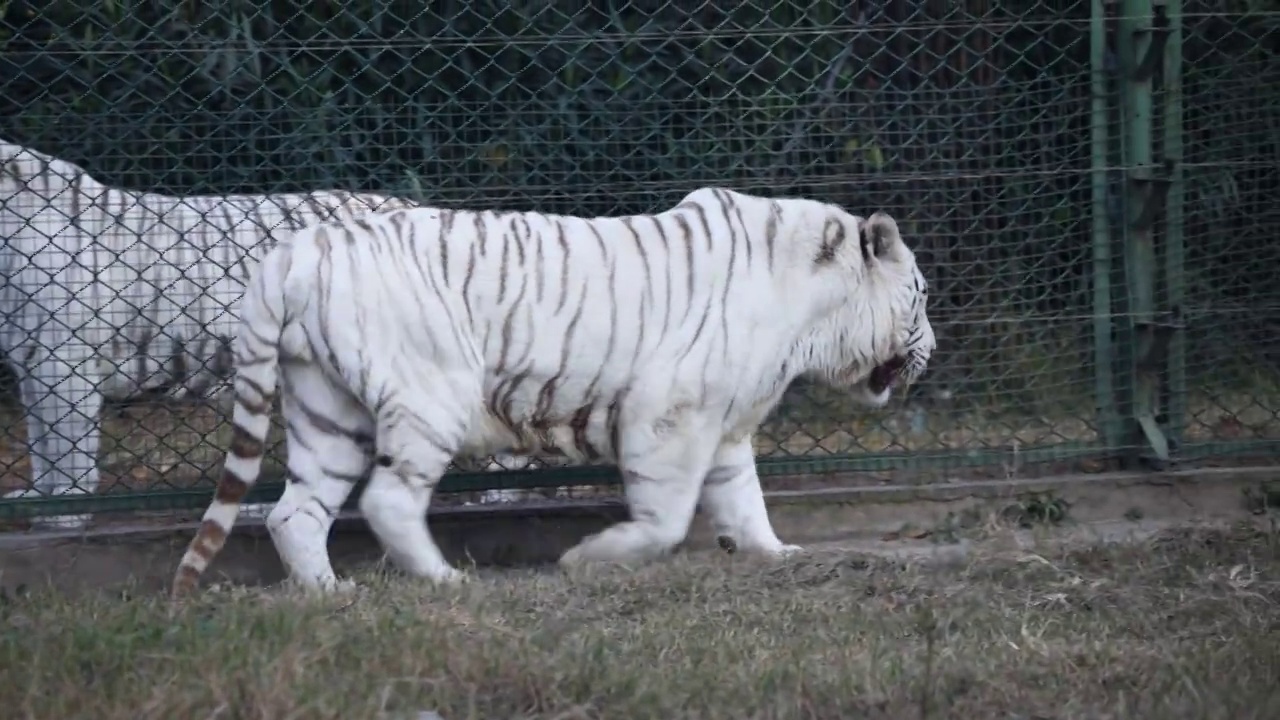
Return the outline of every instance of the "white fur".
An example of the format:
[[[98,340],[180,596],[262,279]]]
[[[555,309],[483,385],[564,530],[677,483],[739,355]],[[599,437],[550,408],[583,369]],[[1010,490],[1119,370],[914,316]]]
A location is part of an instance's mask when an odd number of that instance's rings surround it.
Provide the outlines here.
[[[358,506],[394,561],[410,574],[445,583],[461,577],[442,555],[424,524],[431,494],[451,458],[507,451],[534,455],[552,446],[574,461],[601,459],[619,464],[632,519],[583,540],[560,559],[566,568],[593,561],[624,562],[660,557],[682,541],[699,502],[717,529],[739,548],[778,558],[798,549],[779,540],[769,522],[753,455],[751,437],[793,378],[805,373],[848,388],[870,404],[883,404],[891,390],[873,394],[866,387],[871,370],[895,357],[909,357],[907,382],[921,374],[934,348],[919,270],[889,216],[856,217],[833,205],[802,199],[774,200],[704,188],[660,215],[589,219],[526,213],[465,212],[425,208],[306,228],[267,254],[247,293],[236,345],[238,399],[233,421],[252,439],[265,434],[262,394],[280,385],[289,422],[288,465],[293,477],[267,523],[289,576],[312,588],[339,588],[325,546],[333,515],[364,470],[373,472]],[[246,442],[244,455],[230,454],[219,497],[239,497],[256,479],[261,459]],[[175,581],[175,593],[188,591],[217,548],[217,534],[197,533]],[[226,535],[235,517],[235,503],[216,499],[206,514]]]
[[[213,394],[221,384],[220,373],[230,373],[228,341],[237,326],[236,309],[252,264],[278,233],[310,222],[414,205],[407,201],[375,195],[328,191],[298,194],[173,197],[113,188],[99,182],[75,165],[0,139],[0,234],[6,241],[0,255],[0,272],[4,279],[0,308],[6,321],[0,332],[0,342],[18,377],[27,420],[32,486],[9,493],[6,497],[90,494],[98,487],[99,413],[104,399],[122,400],[169,385],[177,396]],[[89,515],[42,517],[36,522],[57,527],[79,527]],[[185,378],[175,377],[174,369],[183,365],[191,371]]]

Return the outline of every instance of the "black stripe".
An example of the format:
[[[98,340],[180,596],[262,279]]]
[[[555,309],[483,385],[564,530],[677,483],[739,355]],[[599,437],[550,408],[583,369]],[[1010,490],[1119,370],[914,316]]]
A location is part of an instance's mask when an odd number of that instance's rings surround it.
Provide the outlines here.
[[[727,360],[730,345],[729,340],[728,311],[729,297],[735,277],[735,271],[738,242],[738,234],[732,223],[729,204],[732,202],[724,191],[717,189],[714,195],[719,202],[729,235],[730,252],[727,272],[725,278],[720,307],[722,346]],[[709,367],[710,352],[708,358],[704,367]],[[704,391],[708,385],[704,384]]]
[[[473,221],[477,237],[477,241],[480,256],[485,258],[486,254],[487,226],[485,215],[486,211],[472,213]]]
[[[497,303],[501,304],[505,297],[506,291],[506,283],[509,272],[508,267],[509,260],[511,236],[515,231],[515,221],[513,217],[508,227],[508,231],[501,234],[502,242],[502,251],[499,276],[499,285]]]
[[[823,232],[823,239],[813,263],[818,266],[823,266],[833,262],[839,249],[847,239],[847,232],[844,224],[838,217],[829,217],[825,220]],[[866,258],[866,244],[864,240],[863,247],[864,261]]]
[[[680,321],[681,326],[687,321],[692,310],[694,299],[694,293],[693,279],[695,264],[695,254],[693,248],[693,231],[686,219],[682,216],[677,216],[677,224],[682,232],[686,250],[689,276],[688,294],[684,303],[685,311]],[[664,338],[669,324],[669,313],[672,303],[672,280],[669,275],[668,282],[666,304],[668,314],[664,319]],[[672,263],[667,263],[669,270]]]
[[[563,220],[557,217],[555,221],[557,232],[557,239],[562,252],[561,285],[561,291],[555,314],[559,314],[564,308],[567,300],[570,277],[570,249],[567,242],[565,226]]]
[[[439,220],[439,241],[443,282],[446,287],[449,285],[449,254],[450,236],[455,218],[455,213],[451,210],[442,210]]]

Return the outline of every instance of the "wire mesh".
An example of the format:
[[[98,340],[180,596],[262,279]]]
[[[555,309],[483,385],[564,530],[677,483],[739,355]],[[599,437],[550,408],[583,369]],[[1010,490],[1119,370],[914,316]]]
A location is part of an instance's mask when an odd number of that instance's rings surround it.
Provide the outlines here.
[[[1096,179],[1105,177],[1101,206],[1115,237],[1123,218],[1125,170],[1119,158],[1116,3],[1081,0],[843,2],[804,0],[685,4],[655,1],[530,3],[454,2],[93,3],[75,0],[56,4],[6,3],[0,37],[0,135],[80,165],[106,185],[169,195],[302,192],[339,187],[450,207],[495,207],[578,214],[645,213],[667,208],[696,186],[723,185],[758,194],[816,196],[865,214],[881,208],[897,216],[931,281],[931,311],[940,348],[926,381],[888,409],[868,414],[821,386],[795,386],[759,433],[757,448],[767,487],[823,483],[832,471],[863,471],[868,481],[1099,470],[1133,443],[1099,435],[1099,409],[1114,403],[1099,383],[1098,338],[1120,339],[1125,316],[1097,303]],[[1204,439],[1275,440],[1277,295],[1265,280],[1275,254],[1278,118],[1276,7],[1198,0],[1182,7],[1186,272],[1178,272],[1183,291],[1187,385],[1167,390],[1185,420],[1161,418],[1183,442],[1180,452],[1225,453]],[[204,503],[229,435],[217,404],[151,403],[104,410],[100,492],[128,491],[103,509]],[[31,482],[22,402],[9,400],[3,489]],[[455,475],[455,489],[588,482],[603,475],[560,469],[553,473]],[[1106,31],[1102,86],[1091,73],[1091,37]],[[1111,140],[1102,154],[1090,138],[1101,128]],[[1095,98],[1106,103],[1099,129]]]
[[[1187,239],[1185,282],[1188,403],[1184,414],[1186,453],[1221,460],[1272,451],[1280,435],[1280,344],[1280,296],[1273,280],[1280,254],[1276,241],[1280,213],[1276,192],[1280,184],[1280,12],[1280,3],[1226,3],[1201,0],[1185,4],[1182,80],[1185,97],[1182,139],[1186,164],[1184,233]]]

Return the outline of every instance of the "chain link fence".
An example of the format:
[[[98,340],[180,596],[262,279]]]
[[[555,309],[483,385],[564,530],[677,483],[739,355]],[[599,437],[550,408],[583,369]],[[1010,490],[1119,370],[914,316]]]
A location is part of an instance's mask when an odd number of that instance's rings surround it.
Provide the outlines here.
[[[1185,349],[1188,398],[1181,414],[1187,445],[1185,454],[1217,461],[1242,453],[1273,449],[1280,421],[1280,293],[1274,281],[1275,268],[1280,267],[1280,203],[1276,190],[1280,188],[1280,2],[1251,0],[1247,2],[1196,2],[1185,5],[1182,58],[1185,207],[1183,229],[1187,244],[1182,293],[1187,311]]]
[[[898,218],[927,273],[939,350],[927,380],[888,409],[867,414],[824,387],[794,386],[758,436],[761,475],[772,489],[838,482],[923,482],[960,476],[1007,477],[1106,470],[1126,460],[1249,462],[1274,455],[1280,435],[1280,298],[1273,282],[1280,214],[1280,6],[1273,0],[1134,1],[1072,0],[762,0],[758,3],[590,2],[227,1],[1,3],[0,137],[78,164],[107,186],[172,195],[299,192],[330,188],[371,192],[448,207],[493,207],[588,215],[658,212],[697,186],[724,185],[752,193],[820,197],[864,214],[883,208]],[[142,402],[103,410],[99,495],[79,508],[123,509],[204,505],[229,435],[217,403]],[[449,482],[464,501],[486,488],[591,484],[609,476],[595,467],[454,474]],[[27,487],[31,475],[21,401],[7,400],[0,490]],[[0,501],[2,514],[50,513],[49,502]],[[1151,427],[1169,449],[1152,449]]]

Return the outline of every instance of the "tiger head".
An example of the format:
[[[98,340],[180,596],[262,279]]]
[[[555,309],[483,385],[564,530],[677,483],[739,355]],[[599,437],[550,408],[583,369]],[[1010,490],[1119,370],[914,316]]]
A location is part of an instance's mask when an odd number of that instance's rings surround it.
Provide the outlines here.
[[[894,389],[916,383],[925,372],[935,347],[935,336],[927,314],[928,286],[912,252],[903,241],[896,222],[888,214],[877,212],[864,220],[833,207],[825,222],[819,253],[832,251],[844,257],[834,271],[841,273],[844,297],[825,330],[828,353],[819,374],[830,384],[851,388],[855,401],[877,408],[887,403]],[[856,232],[857,244],[843,242],[843,238]]]

